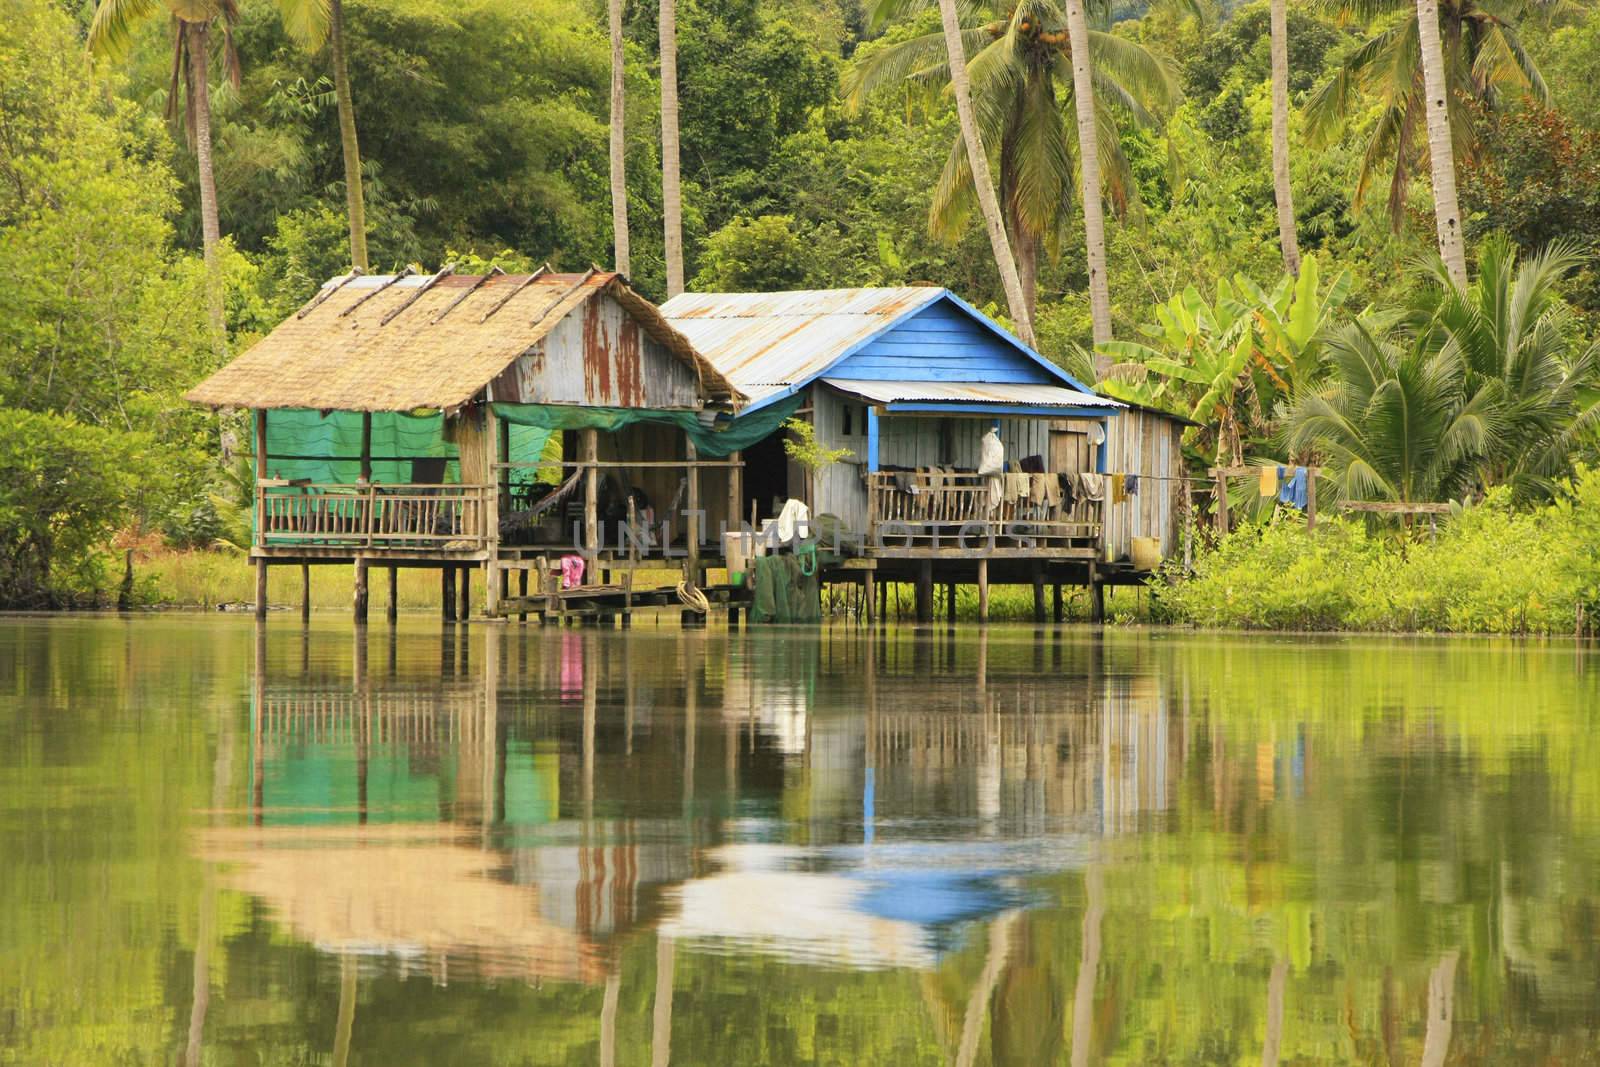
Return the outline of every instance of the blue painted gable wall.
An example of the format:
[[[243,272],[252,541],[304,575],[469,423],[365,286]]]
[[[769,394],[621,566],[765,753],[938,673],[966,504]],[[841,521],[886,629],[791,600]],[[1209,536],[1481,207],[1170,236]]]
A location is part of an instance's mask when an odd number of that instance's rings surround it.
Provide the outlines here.
[[[900,322],[827,370],[827,376],[860,380],[899,381],[945,381],[1034,384],[1063,384],[1046,370],[949,299],[940,299]]]

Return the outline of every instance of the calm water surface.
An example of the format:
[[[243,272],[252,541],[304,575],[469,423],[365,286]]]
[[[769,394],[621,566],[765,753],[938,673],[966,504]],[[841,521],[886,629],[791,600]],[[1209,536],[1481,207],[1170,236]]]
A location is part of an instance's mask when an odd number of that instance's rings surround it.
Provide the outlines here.
[[[356,638],[346,622],[181,618],[0,620],[0,1062],[30,1064],[1563,1064],[1600,1062],[1600,673],[1595,656],[1567,644],[992,630],[691,632],[646,618],[631,632],[403,623]]]

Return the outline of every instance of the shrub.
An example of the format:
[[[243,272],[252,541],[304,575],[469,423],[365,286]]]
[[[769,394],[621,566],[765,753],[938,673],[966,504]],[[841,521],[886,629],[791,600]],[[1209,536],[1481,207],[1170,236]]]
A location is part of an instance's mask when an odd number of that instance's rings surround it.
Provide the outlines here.
[[[1281,515],[1267,526],[1242,528],[1199,554],[1188,576],[1170,565],[1161,605],[1171,620],[1206,626],[1288,629],[1560,634],[1592,629],[1600,601],[1600,566],[1591,547],[1600,541],[1600,472],[1581,468],[1552,504],[1533,510],[1515,510],[1507,490],[1493,491],[1481,505],[1457,511],[1437,524],[1422,519],[1405,531],[1370,521],[1334,517],[1309,533],[1296,516]]]
[[[145,434],[116,432],[82,424],[68,416],[9,410],[0,421],[0,607],[55,607],[97,592],[103,580],[102,549],[114,531],[126,520],[140,488],[151,442]]]

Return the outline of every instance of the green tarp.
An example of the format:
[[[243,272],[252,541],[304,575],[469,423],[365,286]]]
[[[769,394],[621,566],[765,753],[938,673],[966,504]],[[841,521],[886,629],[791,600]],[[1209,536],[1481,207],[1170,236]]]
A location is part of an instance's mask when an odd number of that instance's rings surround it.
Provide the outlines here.
[[[775,432],[800,406],[804,396],[796,394],[753,413],[706,427],[696,413],[690,411],[561,405],[493,404],[496,415],[510,424],[549,433],[560,430],[593,428],[611,432],[639,423],[653,423],[677,426],[686,432],[702,458],[724,458],[733,452],[745,449]]]
[[[279,409],[267,411],[268,476],[308,480],[318,484],[354,484],[360,476],[363,413],[336,411],[325,414],[310,409]],[[444,438],[444,420],[442,414],[420,415],[378,412],[372,414],[372,477],[378,484],[406,484],[414,481],[413,460],[431,458],[447,459],[444,482],[459,483],[456,446]],[[510,461],[531,463],[540,459],[550,432],[527,426],[512,426],[510,436]],[[515,472],[514,481],[533,480],[532,470]]]

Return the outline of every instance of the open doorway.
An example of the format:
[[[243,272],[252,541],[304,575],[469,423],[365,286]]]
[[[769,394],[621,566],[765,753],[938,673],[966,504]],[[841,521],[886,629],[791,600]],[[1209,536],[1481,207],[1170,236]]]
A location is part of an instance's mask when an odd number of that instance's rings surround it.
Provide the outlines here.
[[[782,444],[788,434],[780,430],[743,450],[744,469],[741,520],[748,521],[753,503],[758,520],[776,517],[789,495],[789,471],[791,464]]]

